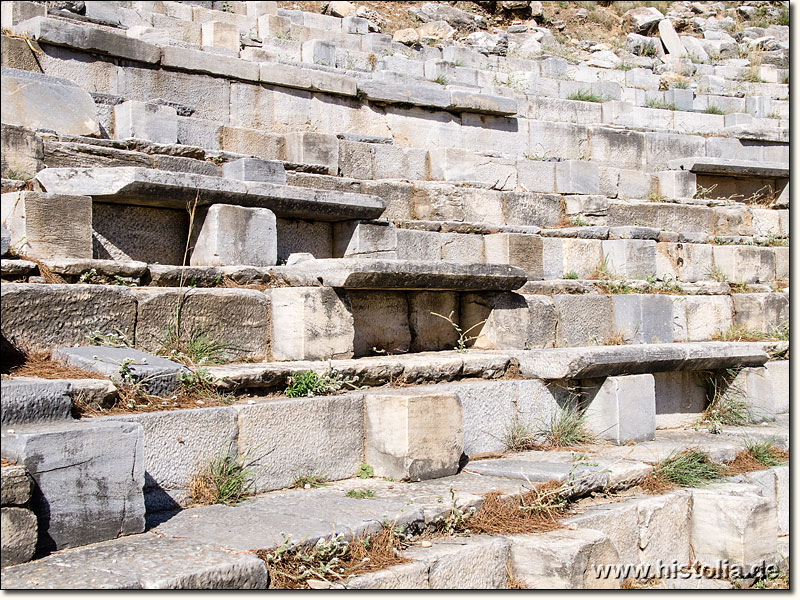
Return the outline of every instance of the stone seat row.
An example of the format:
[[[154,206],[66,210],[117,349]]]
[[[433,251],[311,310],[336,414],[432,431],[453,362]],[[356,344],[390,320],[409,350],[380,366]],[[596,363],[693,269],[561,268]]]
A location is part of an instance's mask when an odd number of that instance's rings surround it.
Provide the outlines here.
[[[3,283],[2,331],[4,342],[20,350],[40,352],[59,346],[85,345],[89,339],[120,336],[142,350],[155,352],[168,346],[176,308],[181,307],[181,335],[203,335],[220,345],[219,360],[245,359],[308,360],[452,349],[463,343],[479,349],[521,349],[618,343],[649,344],[661,342],[707,341],[746,329],[749,335],[770,336],[788,324],[788,293],[736,293],[728,295],[708,295],[619,293],[615,294],[523,293],[490,290],[499,287],[519,287],[524,280],[521,271],[504,267],[512,276],[496,276],[498,268],[451,269],[449,285],[460,290],[436,291],[415,287],[414,280],[429,284],[430,275],[415,273],[409,267],[400,290],[396,279],[381,284],[381,277],[402,267],[403,262],[391,261],[387,271],[380,261],[346,261],[335,270],[309,266],[292,274],[290,282],[300,283],[317,274],[338,286],[273,287],[265,293],[252,288],[126,287],[118,285]],[[460,331],[472,330],[467,337],[458,335]]]

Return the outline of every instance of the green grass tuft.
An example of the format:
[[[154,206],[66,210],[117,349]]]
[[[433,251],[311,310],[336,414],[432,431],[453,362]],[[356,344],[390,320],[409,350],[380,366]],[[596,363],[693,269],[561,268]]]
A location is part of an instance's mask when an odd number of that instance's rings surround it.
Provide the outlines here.
[[[374,496],[374,491],[367,489],[354,489],[348,491],[345,495],[347,497],[360,499],[373,498]]]
[[[586,427],[586,411],[580,407],[576,401],[567,401],[561,409],[553,414],[550,419],[536,434],[542,441],[544,445],[555,448],[562,447],[574,447],[597,442],[597,436]]]
[[[600,103],[605,102],[604,98],[590,91],[584,90],[580,90],[568,96],[569,101],[570,100]]]
[[[654,477],[658,480],[683,487],[700,487],[721,478],[723,474],[723,468],[711,460],[708,453],[697,448],[691,448],[681,451],[673,451],[670,455],[655,466],[653,473]]]
[[[766,467],[771,467],[778,466],[786,462],[785,453],[774,444],[774,439],[769,439],[760,441],[748,440],[746,442],[746,450],[754,459]]]

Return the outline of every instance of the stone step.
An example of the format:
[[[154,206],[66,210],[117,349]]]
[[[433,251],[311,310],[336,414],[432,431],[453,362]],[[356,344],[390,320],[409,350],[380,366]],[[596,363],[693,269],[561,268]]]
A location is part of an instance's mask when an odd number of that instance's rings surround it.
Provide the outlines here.
[[[45,169],[36,174],[36,182],[45,192],[71,194],[78,190],[80,194],[91,196],[94,202],[117,203],[177,209],[182,210],[195,201],[201,206],[218,203],[252,207],[268,208],[282,217],[330,221],[363,218],[376,218],[384,211],[384,204],[378,197],[360,194],[334,193],[255,182],[247,182],[185,173],[181,174],[142,168],[121,167],[117,168],[75,169]]]

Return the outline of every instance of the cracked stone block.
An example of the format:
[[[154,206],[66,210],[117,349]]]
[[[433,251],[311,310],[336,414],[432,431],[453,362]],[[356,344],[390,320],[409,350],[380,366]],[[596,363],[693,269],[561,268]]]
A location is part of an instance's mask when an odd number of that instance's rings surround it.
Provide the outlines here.
[[[420,481],[453,475],[457,472],[463,448],[462,417],[461,402],[455,393],[420,393],[403,394],[368,394],[365,399],[365,461],[374,468],[375,475],[400,480]]]
[[[2,506],[16,505],[20,506],[26,504],[30,498],[31,494],[31,482],[24,467],[19,465],[2,466],[0,484],[1,502]]]
[[[346,296],[329,287],[294,287],[292,288],[276,288],[269,291],[272,316],[272,355],[275,360],[325,360],[331,358],[352,358],[354,351],[354,318]]]
[[[25,508],[3,506],[0,510],[0,528],[2,532],[2,548],[0,564],[5,567],[26,562],[32,558],[36,548],[37,538],[37,517],[32,511]]]
[[[92,258],[92,200],[90,196],[78,196],[26,191],[2,194],[2,222],[10,234],[10,246],[19,254],[39,259],[60,258]],[[60,218],[54,219],[55,214]]]
[[[542,247],[543,279],[559,279],[570,273],[578,274],[578,278],[585,279],[591,277],[600,265],[603,258],[602,242],[600,240],[588,239],[554,238],[542,238]]]
[[[587,426],[602,438],[618,445],[622,445],[630,441],[637,442],[655,439],[656,419],[655,388],[653,376],[649,374],[607,377],[602,383],[595,384],[584,382],[584,395],[590,402],[586,412]]]
[[[254,208],[223,204],[214,204],[207,210],[195,242],[190,261],[191,266],[225,266],[230,265],[273,266],[277,263],[278,245],[276,218],[273,212],[265,208]]]
[[[2,435],[2,457],[26,467],[36,484],[30,506],[39,519],[38,551],[43,552],[70,548],[144,531],[144,507],[143,492],[145,467],[144,463],[142,428],[136,423],[89,420],[80,422],[63,422],[55,424],[18,426],[13,429],[4,429]]]
[[[178,140],[178,122],[177,111],[174,107],[161,104],[149,103],[137,101],[126,101],[114,106],[114,138],[120,140],[130,138],[135,138],[147,140],[161,144],[176,144]]]
[[[684,490],[672,493],[648,498],[638,503],[639,553],[639,564],[654,564],[659,560],[670,564],[675,560],[680,567],[689,563],[690,551],[691,495]]]

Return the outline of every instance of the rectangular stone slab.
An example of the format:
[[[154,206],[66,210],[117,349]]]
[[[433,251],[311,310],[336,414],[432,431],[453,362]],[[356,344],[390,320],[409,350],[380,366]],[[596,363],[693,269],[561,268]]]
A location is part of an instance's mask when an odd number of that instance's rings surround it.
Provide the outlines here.
[[[526,377],[546,379],[588,378],[615,375],[649,373],[665,371],[722,369],[739,366],[761,366],[769,359],[759,343],[733,342],[704,342],[698,343],[655,344],[623,346],[609,346],[518,351],[515,355],[519,362],[522,375]]]
[[[45,191],[68,190],[80,190],[83,195],[91,196],[95,202],[127,204],[183,210],[197,198],[199,206],[219,203],[271,209],[278,217],[327,221],[378,218],[386,206],[378,196],[304,188],[260,182],[239,181],[211,176],[132,167],[111,167],[107,168],[68,168],[44,169],[36,175],[36,184]]]
[[[393,260],[341,259],[318,259],[299,262],[280,270],[288,276],[293,272],[326,286],[350,289],[407,290],[413,289],[478,291],[499,290],[515,290],[525,284],[527,276],[524,270],[509,265]]]
[[[724,175],[743,177],[789,177],[789,166],[781,163],[765,162],[706,157],[693,157],[668,161],[669,169],[680,169],[696,173]]]

